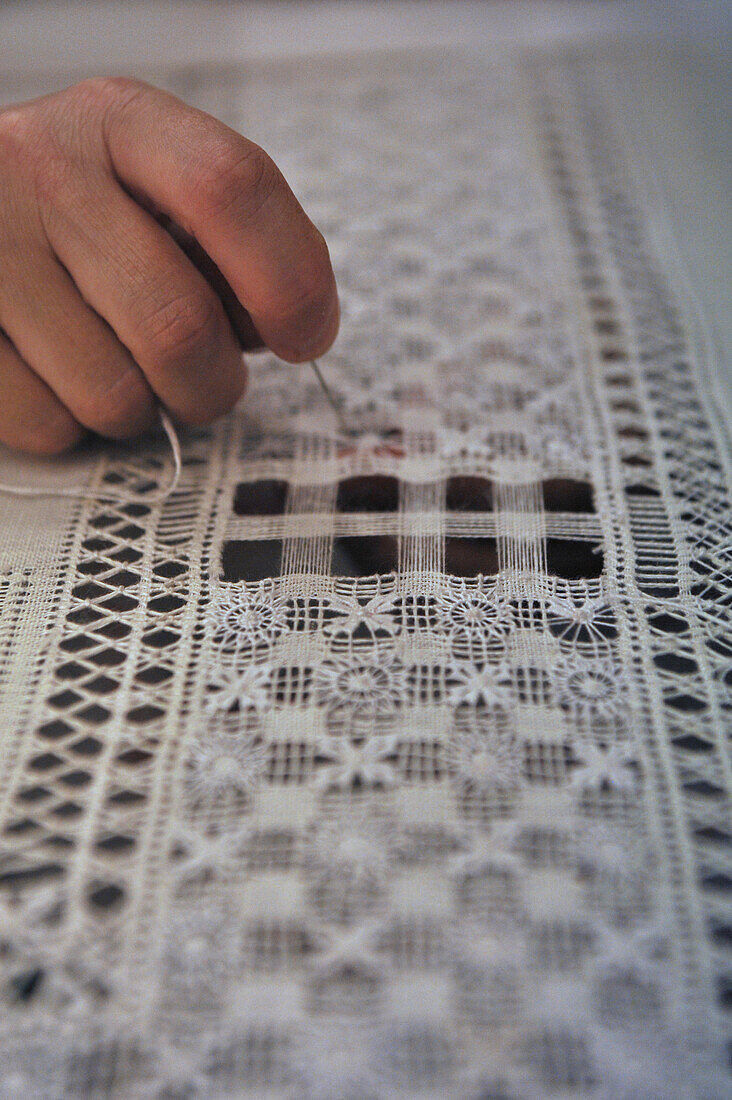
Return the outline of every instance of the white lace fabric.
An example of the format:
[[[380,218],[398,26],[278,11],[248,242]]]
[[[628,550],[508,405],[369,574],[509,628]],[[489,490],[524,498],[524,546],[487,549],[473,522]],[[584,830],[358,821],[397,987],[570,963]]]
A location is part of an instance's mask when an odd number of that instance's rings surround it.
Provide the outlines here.
[[[169,501],[154,500],[168,476],[164,442],[96,451],[80,460],[91,487],[135,494],[134,503],[4,500],[0,584],[0,1097],[190,1100],[195,1097],[330,1100],[567,1100],[709,1100],[729,1095],[730,859],[730,442],[711,402],[705,354],[641,209],[610,107],[582,56],[505,56],[498,60],[422,55],[168,73],[168,86],[266,146],[329,241],[342,295],[342,334],[323,366],[354,431],[343,434],[309,370],[253,358],[251,390],[236,411],[213,428],[182,434],[182,477]]]

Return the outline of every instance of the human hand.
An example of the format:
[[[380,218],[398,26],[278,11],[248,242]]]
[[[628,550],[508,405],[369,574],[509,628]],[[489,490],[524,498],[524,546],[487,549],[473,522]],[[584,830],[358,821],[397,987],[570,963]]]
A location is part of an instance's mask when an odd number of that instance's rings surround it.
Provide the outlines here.
[[[131,437],[155,425],[157,400],[163,403],[174,418],[191,425],[207,424],[230,409],[244,390],[247,375],[240,349],[266,345],[287,362],[302,362],[324,353],[336,337],[340,315],[334,277],[325,241],[303,211],[277,167],[262,149],[211,117],[144,83],[126,78],[95,78],[54,94],[0,111],[0,442],[36,454],[54,454],[71,448],[91,429],[111,438]]]

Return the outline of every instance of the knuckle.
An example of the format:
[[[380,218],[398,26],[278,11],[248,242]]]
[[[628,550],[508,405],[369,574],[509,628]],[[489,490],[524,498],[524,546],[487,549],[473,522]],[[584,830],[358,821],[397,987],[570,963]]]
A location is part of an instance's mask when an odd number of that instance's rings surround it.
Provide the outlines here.
[[[213,294],[198,293],[186,295],[165,303],[147,316],[142,325],[144,339],[159,368],[173,368],[180,362],[203,355],[208,349],[217,344],[221,334],[223,310]]]
[[[0,162],[5,166],[17,161],[27,150],[35,136],[36,124],[29,110],[23,106],[10,106],[0,110]]]
[[[195,189],[208,216],[223,216],[235,208],[239,217],[246,219],[253,217],[279,187],[282,181],[279,169],[265,151],[258,146],[249,144],[242,148],[240,141],[224,139],[209,151],[196,183]]]
[[[8,178],[14,173],[15,181],[39,208],[51,211],[78,207],[82,198],[82,185],[90,167],[88,161],[75,152],[74,129],[65,122],[64,114],[65,92],[46,99],[0,110],[0,162]]]
[[[85,79],[71,88],[67,94],[80,102],[103,110],[111,106],[120,106],[126,104],[142,92],[146,85],[142,82],[133,78],[124,76],[97,76]]]
[[[49,148],[37,152],[33,165],[33,181],[37,198],[46,210],[60,213],[65,210],[78,207],[79,185],[75,170],[70,160],[53,149]]]

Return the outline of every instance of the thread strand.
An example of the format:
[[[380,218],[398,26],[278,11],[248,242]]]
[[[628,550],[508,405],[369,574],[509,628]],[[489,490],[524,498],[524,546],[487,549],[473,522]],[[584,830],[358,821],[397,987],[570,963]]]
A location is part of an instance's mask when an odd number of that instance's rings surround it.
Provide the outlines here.
[[[161,423],[171,447],[173,459],[173,473],[169,483],[164,489],[150,496],[141,497],[140,495],[109,492],[104,489],[91,491],[86,487],[45,488],[33,486],[23,486],[0,482],[0,492],[25,497],[63,497],[87,500],[106,500],[125,503],[137,502],[154,503],[167,500],[177,487],[182,471],[182,458],[180,441],[174,426],[166,410],[159,404],[158,413]]]

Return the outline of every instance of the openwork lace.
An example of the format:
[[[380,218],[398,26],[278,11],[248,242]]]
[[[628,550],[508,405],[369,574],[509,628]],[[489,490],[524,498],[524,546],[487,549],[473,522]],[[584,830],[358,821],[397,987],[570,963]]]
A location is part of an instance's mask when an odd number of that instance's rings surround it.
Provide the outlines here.
[[[1,499],[0,645],[0,1096],[182,1099],[264,1096],[285,1100],[489,1100],[709,1100],[729,1094],[730,924],[730,570],[730,441],[711,404],[704,358],[630,184],[624,149],[593,76],[593,58],[425,56],[170,73],[168,86],[268,147],[330,243],[343,299],[342,334],[327,361],[328,378],[357,434],[344,434],[312,375],[265,358],[252,363],[253,389],[233,414],[211,429],[183,433],[181,477],[166,501],[163,443],[86,458],[89,484],[124,498],[59,504]]]

